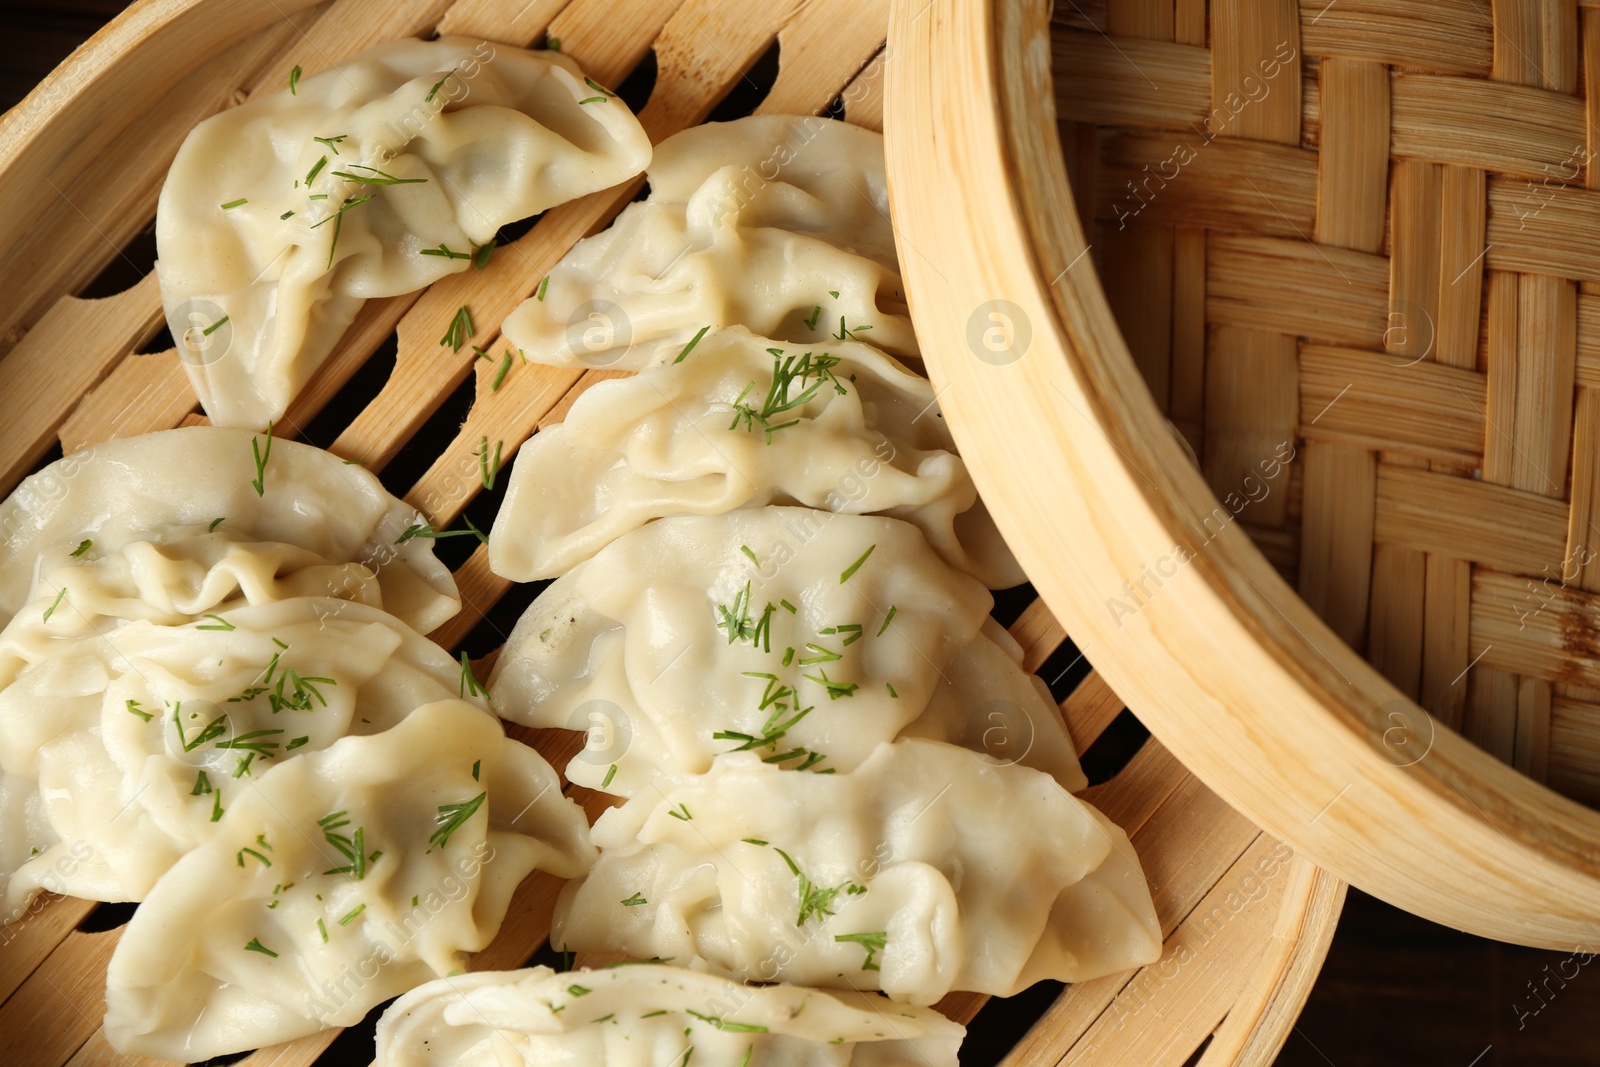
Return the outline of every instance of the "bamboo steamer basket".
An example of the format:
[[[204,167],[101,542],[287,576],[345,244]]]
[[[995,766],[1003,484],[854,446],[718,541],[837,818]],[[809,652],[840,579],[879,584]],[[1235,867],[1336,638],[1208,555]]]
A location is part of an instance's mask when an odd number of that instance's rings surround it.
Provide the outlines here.
[[[1236,808],[1353,884],[1424,917],[1484,936],[1559,950],[1594,944],[1600,915],[1600,815],[1581,803],[1600,801],[1600,502],[1600,132],[1600,10],[1558,0],[1120,0],[1011,3],[993,0],[895,0],[887,72],[889,168],[911,307],[946,414],[988,503],[1050,608],[1163,744]]]
[[[153,274],[119,294],[92,300],[74,296],[147,224],[171,156],[193,123],[254,93],[279,89],[295,64],[310,75],[373,43],[435,31],[527,46],[552,36],[601,83],[621,87],[637,69],[654,67],[654,84],[640,118],[655,141],[702,120],[775,47],[778,72],[758,109],[778,113],[843,111],[849,122],[880,129],[887,0],[796,0],[764,5],[692,0],[675,9],[649,0],[454,0],[331,0],[143,0],[107,26],[0,123],[0,282],[8,296],[0,310],[0,392],[8,416],[0,425],[0,492],[60,448],[205,421],[173,351],[133,354],[159,334],[163,315]],[[1151,740],[1089,798],[1130,833],[1151,881],[1167,944],[1160,964],[1068,988],[1009,1054],[1008,1063],[1183,1064],[1204,1044],[1203,1064],[1267,1064],[1283,1043],[1328,949],[1345,885],[1248,823]],[[485,270],[457,274],[418,294],[371,302],[278,427],[299,430],[317,421],[334,452],[378,472],[442,529],[482,502],[474,448],[483,436],[504,441],[507,457],[532,433],[561,419],[583,389],[614,374],[520,365],[494,390],[495,365],[439,345],[440,329],[465,304],[479,330],[470,343],[492,349],[502,320],[577,239],[604,226],[641,188],[642,180],[548,211],[528,232],[498,250]],[[128,907],[51,898],[20,922],[0,929],[0,1060],[43,1067],[124,1064],[100,1031],[105,971]],[[481,676],[512,618],[490,614],[512,585],[491,574],[481,545],[455,567],[465,609],[432,636],[447,648],[471,644]],[[523,884],[498,939],[474,960],[475,969],[519,967],[545,946],[558,881],[537,874]],[[255,1066],[364,1062],[371,1056],[369,1032],[326,1033],[251,1054],[239,1062]],[[1060,705],[1078,749],[1087,751],[1120,713],[1124,703],[1092,672]],[[1036,600],[1011,625],[1034,671],[1052,656],[1071,658],[1065,632]],[[582,735],[512,729],[563,767]],[[375,396],[357,389],[391,339],[396,362]],[[939,1006],[954,1018],[971,1021],[986,998],[956,993]],[[1001,1032],[979,1018],[968,1041],[994,1048]],[[403,449],[421,474],[397,487],[392,476]],[[568,787],[594,816],[605,798]]]

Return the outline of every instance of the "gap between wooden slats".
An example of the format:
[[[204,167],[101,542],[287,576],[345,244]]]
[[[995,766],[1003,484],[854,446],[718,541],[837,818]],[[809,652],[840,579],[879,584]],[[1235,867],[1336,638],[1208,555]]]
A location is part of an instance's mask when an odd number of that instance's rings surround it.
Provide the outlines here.
[[[1547,783],[1559,791],[1582,802],[1593,804],[1600,803],[1600,704],[1557,697],[1552,704],[1550,728],[1550,754]]]
[[[1056,105],[1059,119],[1097,124],[1183,130],[1191,133],[1205,124],[1211,113],[1211,53],[1205,48],[1163,40],[1141,40],[1056,28],[1051,32]],[[1105,92],[1106,85],[1116,85],[1116,92]]]
[[[1574,419],[1571,494],[1565,553],[1560,573],[1563,581],[1591,593],[1600,592],[1600,391],[1581,386],[1577,391]]]
[[[1301,32],[1304,51],[1310,55],[1361,58],[1385,64],[1441,73],[1488,76],[1493,61],[1493,28],[1487,5],[1480,0],[1429,0],[1425,6],[1414,0],[1341,0],[1331,4],[1326,0],[1300,0]]]
[[[1287,239],[1212,232],[1207,234],[1205,316],[1210,325],[1260,329],[1371,349],[1380,349],[1387,324],[1389,266],[1385,257],[1343,249],[1319,248],[1293,236]]]
[[[1565,549],[1568,509],[1563,502],[1536,494],[1446,474],[1383,464],[1378,471],[1374,536],[1376,540],[1469,560],[1512,573],[1537,577],[1546,572],[1559,573]]]
[[[1193,452],[1197,466],[1203,461],[1203,441],[1206,327],[1205,316],[1206,280],[1206,233],[1198,227],[1178,226],[1173,229],[1172,321],[1170,396],[1170,418]]]
[[[1170,412],[1174,266],[1174,231],[1172,226],[1136,223],[1123,228],[1112,222],[1100,223],[1101,258],[1099,265],[1102,286],[1138,369],[1159,408],[1164,414]]]

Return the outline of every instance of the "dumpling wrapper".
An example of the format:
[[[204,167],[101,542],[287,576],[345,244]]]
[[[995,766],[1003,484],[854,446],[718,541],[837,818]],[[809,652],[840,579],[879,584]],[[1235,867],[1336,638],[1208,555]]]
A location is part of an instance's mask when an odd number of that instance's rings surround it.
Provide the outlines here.
[[[535,750],[506,738],[495,719],[464,701],[446,701],[421,707],[393,728],[373,736],[345,738],[327,749],[281,763],[229,808],[212,840],[189,853],[161,879],[126,927],[109,964],[105,1032],[110,1045],[122,1053],[191,1062],[298,1038],[327,1027],[352,1025],[383,1000],[466,966],[466,955],[486,947],[497,933],[517,885],[536,868],[564,878],[583,874],[595,857],[582,811],[563,796],[555,773]],[[347,870],[349,858],[326,839],[331,832],[353,839],[372,855],[360,880]],[[481,793],[485,798],[439,843],[450,806],[469,804]]]
[[[599,1067],[663,1067],[690,1058],[694,1064],[738,1067],[746,1062],[771,1067],[955,1067],[965,1028],[935,1012],[853,992],[829,992],[786,985],[751,987],[713,975],[665,965],[645,964],[558,974],[546,966],[506,972],[482,972],[439,979],[406,993],[385,1011],[378,1024],[376,1067],[526,1067],[530,1064],[567,1063]]]
[[[231,108],[199,124],[180,147],[163,187],[157,209],[158,272],[169,325],[201,403],[216,424],[261,429],[278,418],[331,351],[366,299],[409,293],[471,266],[471,256],[502,226],[634,177],[652,157],[648,137],[622,100],[592,87],[572,59],[556,51],[534,52],[459,36],[429,41],[408,39],[381,44],[283,90]],[[361,184],[350,179],[399,180],[405,184]],[[422,254],[441,245],[458,256]]]
[[[432,541],[419,537],[396,544],[409,527],[422,521],[415,508],[390,495],[375,475],[317,448],[287,440],[272,440],[259,495],[252,486],[258,471],[251,443],[262,450],[268,439],[244,430],[199,425],[104,442],[61,459],[25,480],[0,507],[0,625],[8,621],[25,604],[42,596],[41,577],[80,560],[110,555],[134,542],[162,543],[191,539],[215,527],[236,541],[276,542],[306,550],[328,564],[356,563],[375,575],[382,608],[426,634],[460,611],[460,598],[452,574],[434,555]],[[82,557],[73,558],[85,540],[93,542]]]
[[[812,116],[753,116],[692,127],[658,144],[648,171],[650,196],[627,207],[609,229],[578,242],[552,270],[541,292],[524,302],[504,322],[503,333],[532,360],[553,365],[637,370],[672,356],[702,327],[746,326],[755,333],[805,346],[856,337],[903,358],[919,354],[907,309],[893,241],[882,135],[840,121]]]
[[[629,530],[666,515],[717,514],[742,507],[789,503],[849,514],[882,513],[917,524],[944,560],[995,588],[1018,584],[1026,578],[991,521],[940,413],[931,383],[870,345],[847,341],[814,348],[786,347],[739,326],[705,333],[682,361],[656,365],[631,378],[599,382],[580,396],[563,421],[540,432],[521,447],[490,540],[490,569],[519,582],[558,576]],[[741,406],[757,413],[783,407],[762,420],[740,414]]]
[[[696,963],[741,980],[881,990],[894,999],[927,1006],[955,989],[1010,996],[1043,977],[1076,983],[1157,960],[1162,937],[1149,892],[1126,834],[1046,775],[1019,765],[1001,765],[949,744],[913,739],[883,744],[855,770],[834,775],[783,773],[748,752],[718,760],[707,774],[653,790],[603,814],[593,829],[602,857],[583,881],[567,885],[558,903],[551,941],[571,948]]]
[[[1026,734],[1025,747],[988,746],[997,760],[1022,758],[1058,775],[1069,790],[1085,784],[1059,714],[1043,685],[1019,669],[1020,650],[987,619],[993,598],[981,584],[940,561],[916,527],[895,519],[771,507],[659,520],[623,536],[547,588],[519,620],[490,677],[491,706],[501,717],[531,726],[589,730],[589,743],[565,769],[571,782],[629,797],[645,790],[658,775],[703,774],[717,755],[747,746],[791,768],[848,770],[927,713],[913,732],[980,745]],[[1003,713],[1001,724],[976,715],[980,708]]]
[[[224,608],[217,614],[175,624],[139,620],[115,627],[74,625],[77,617],[63,610],[42,621],[43,600],[28,607],[0,635],[0,790],[36,793],[41,827],[17,867],[0,866],[5,919],[20,916],[39,890],[102,901],[141,900],[181,856],[218,834],[218,818],[273,767],[292,757],[328,748],[345,735],[375,734],[393,728],[419,706],[459,696],[460,667],[444,650],[380,610],[360,603],[317,596]]]

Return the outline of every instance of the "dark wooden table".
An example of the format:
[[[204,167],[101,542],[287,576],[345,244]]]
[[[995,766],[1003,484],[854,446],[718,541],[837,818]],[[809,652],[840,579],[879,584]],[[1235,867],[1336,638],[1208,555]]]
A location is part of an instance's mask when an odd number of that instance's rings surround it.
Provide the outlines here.
[[[1567,953],[1543,952],[1482,940],[1418,919],[1352,889],[1329,959],[1293,1035],[1277,1061],[1280,1067],[1510,1067],[1571,1067],[1600,1064],[1600,960],[1589,962]],[[47,3],[0,3],[0,31],[11,43],[11,56],[0,67],[0,110],[14,105],[68,53],[126,5],[120,0],[51,0]],[[1599,932],[1592,948],[1600,953]]]

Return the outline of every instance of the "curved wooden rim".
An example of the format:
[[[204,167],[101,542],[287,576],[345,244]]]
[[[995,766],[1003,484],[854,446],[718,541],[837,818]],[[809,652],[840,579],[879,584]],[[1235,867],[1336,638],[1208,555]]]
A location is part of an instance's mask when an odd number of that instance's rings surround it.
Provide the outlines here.
[[[894,0],[886,72],[886,129],[893,212],[912,312],[945,413],[992,511],[1053,612],[1157,736],[1209,786],[1270,832],[1350,882],[1415,914],[1482,936],[1561,950],[1595,942],[1600,932],[1600,815],[1514,772],[1441,725],[1422,759],[1400,768],[1379,740],[1396,708],[1422,723],[1427,716],[1340,641],[1305,605],[1234,524],[1203,538],[1203,519],[1221,508],[1144,387],[1085,252],[1055,126],[1046,5],[1037,0]],[[1012,359],[979,350],[992,313],[1011,318]],[[1107,608],[1126,582],[1143,580],[1150,594],[1132,615]]]

